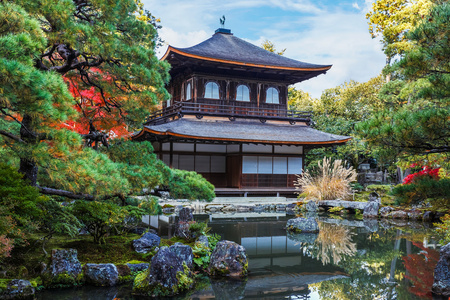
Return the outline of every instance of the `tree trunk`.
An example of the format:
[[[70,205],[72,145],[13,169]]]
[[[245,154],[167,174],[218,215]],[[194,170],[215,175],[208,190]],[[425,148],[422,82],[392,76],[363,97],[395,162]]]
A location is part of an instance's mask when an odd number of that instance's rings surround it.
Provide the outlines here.
[[[21,157],[20,161],[20,165],[19,172],[23,174],[25,179],[29,180],[30,184],[33,186],[37,186],[37,180],[38,168],[36,164],[31,157]],[[20,131],[20,135],[21,139],[25,141],[31,145],[35,144],[37,141],[37,137],[36,133],[32,129],[32,117],[26,114],[23,118],[21,127]]]
[[[76,194],[72,192],[64,190],[56,189],[45,187],[38,186],[40,192],[44,194],[50,195],[54,195],[66,197],[72,199],[80,199],[92,201],[95,200],[95,197],[91,195],[87,194]],[[103,198],[108,198],[106,197],[105,197]]]
[[[24,175],[24,179],[28,180],[29,182],[32,186],[36,186],[37,184],[37,180],[38,168],[35,163],[31,160],[25,158],[21,158],[20,161],[20,165],[19,172],[23,174]]]

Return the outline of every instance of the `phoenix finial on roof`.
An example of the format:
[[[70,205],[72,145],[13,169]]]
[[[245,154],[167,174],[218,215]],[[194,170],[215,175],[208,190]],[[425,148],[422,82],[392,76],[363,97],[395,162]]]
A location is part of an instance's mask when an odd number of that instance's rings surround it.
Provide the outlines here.
[[[226,19],[224,14],[221,19],[220,17],[220,23],[222,28],[224,28],[225,24],[225,21]]]

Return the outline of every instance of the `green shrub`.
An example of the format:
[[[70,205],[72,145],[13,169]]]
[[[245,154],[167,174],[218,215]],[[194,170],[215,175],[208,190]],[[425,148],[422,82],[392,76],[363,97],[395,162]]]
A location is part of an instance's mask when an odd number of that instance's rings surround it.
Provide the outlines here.
[[[351,183],[350,185],[353,190],[360,191],[364,189],[364,185],[363,187],[360,183],[356,182]]]
[[[445,178],[445,179],[438,180],[428,177],[422,177],[415,180],[414,183],[408,184],[401,184],[396,186],[392,189],[391,194],[396,197],[397,204],[416,204],[421,201],[429,199],[434,200],[450,200],[450,179]]]
[[[342,211],[343,209],[344,211],[344,207],[338,206],[336,207],[330,208],[328,211],[328,212],[333,213],[338,213]]]
[[[142,217],[148,215],[158,215],[162,213],[162,209],[159,203],[157,198],[152,196],[146,196],[140,199],[134,199],[137,201],[132,201],[133,205],[124,206],[125,211],[126,209],[127,216],[124,221],[123,226],[125,230],[136,227],[141,225],[142,221]]]
[[[170,177],[165,184],[169,190],[172,197],[180,199],[198,200],[202,200],[210,202],[215,198],[214,186],[210,183],[201,175],[195,172],[173,169]]]
[[[220,235],[214,234],[204,234],[208,239],[209,247],[206,247],[204,243],[196,242],[192,248],[194,256],[193,261],[196,266],[201,270],[205,270],[208,266],[210,261],[210,257],[217,244],[220,239]],[[207,227],[203,232],[209,232],[211,228]],[[205,223],[198,223],[203,224],[208,225]],[[192,228],[192,224],[190,228]]]
[[[27,236],[39,228],[39,224],[42,216],[42,211],[37,204],[39,202],[45,202],[49,198],[45,196],[41,196],[36,188],[29,185],[22,179],[23,175],[19,173],[13,168],[5,164],[0,164],[0,259],[8,256],[13,248],[15,246],[24,244]]]
[[[197,237],[204,235],[206,236],[211,229],[212,228],[208,227],[208,224],[204,222],[194,222],[189,225],[189,229],[192,234],[192,236]]]
[[[102,244],[106,243],[104,237],[109,234],[113,226],[118,224],[122,224],[124,220],[128,215],[126,209],[115,204],[106,202],[92,201],[92,202],[80,200],[74,203],[71,208],[72,213],[81,221],[93,238],[95,243]]]
[[[209,264],[210,261],[211,249],[204,244],[199,242],[196,242],[192,248],[192,249],[194,256],[193,261],[196,266],[201,270],[203,270],[207,268]]]
[[[368,185],[366,188],[367,191],[371,191],[376,192],[380,195],[386,194],[387,193],[391,191],[393,187],[392,185],[380,185],[374,184],[372,185]]]
[[[439,241],[441,245],[445,245],[449,243],[450,243],[450,214],[446,214],[441,219],[442,222],[440,223],[434,223],[434,226],[437,226],[436,231],[443,234],[443,236],[442,240]]]
[[[42,244],[42,249],[46,254],[45,245],[55,234],[66,234],[73,237],[77,234],[81,225],[77,218],[67,208],[63,206],[57,201],[49,197],[40,194],[36,188],[29,185],[22,179],[23,175],[6,165],[0,165],[0,255],[7,254],[12,249],[12,245],[9,239],[13,239],[15,244],[22,244],[27,236],[32,233],[38,231],[46,235],[41,238]]]

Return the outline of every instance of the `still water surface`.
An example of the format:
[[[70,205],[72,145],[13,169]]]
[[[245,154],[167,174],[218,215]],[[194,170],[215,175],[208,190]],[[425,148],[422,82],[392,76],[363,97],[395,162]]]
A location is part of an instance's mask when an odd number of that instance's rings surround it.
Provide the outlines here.
[[[439,239],[431,228],[420,223],[404,223],[400,226],[374,221],[365,222],[360,220],[337,219],[324,216],[319,216],[320,234],[287,234],[284,228],[288,219],[293,218],[282,213],[265,214],[249,213],[196,215],[198,221],[207,221],[213,232],[219,234],[224,239],[235,241],[245,247],[249,258],[249,275],[247,281],[215,281],[206,279],[198,290],[174,299],[352,299],[433,299],[430,289],[433,281],[433,271],[439,257]],[[141,299],[131,296],[131,285],[112,288],[81,287],[83,288],[44,291],[38,295],[38,299],[90,300]],[[171,237],[174,231],[175,217],[162,217],[149,219],[149,223],[154,226],[162,237]]]

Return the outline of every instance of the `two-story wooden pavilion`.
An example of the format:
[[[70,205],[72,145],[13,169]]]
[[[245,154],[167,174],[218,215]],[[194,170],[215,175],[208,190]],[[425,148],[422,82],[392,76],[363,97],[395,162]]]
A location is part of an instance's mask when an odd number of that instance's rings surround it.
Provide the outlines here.
[[[332,65],[318,65],[301,62],[272,53],[236,37],[227,29],[221,28],[208,40],[189,48],[177,48],[170,46],[162,59],[171,63],[171,80],[167,88],[172,97],[163,104],[163,109],[150,116],[142,131],[134,136],[134,140],[150,140],[160,158],[171,167],[195,171],[199,173],[216,186],[216,194],[243,194],[247,193],[272,194],[276,193],[293,194],[295,174],[302,174],[306,151],[311,148],[344,144],[350,137],[331,134],[310,128],[311,116],[308,112],[290,111],[287,106],[289,85],[323,74],[330,69]]]

